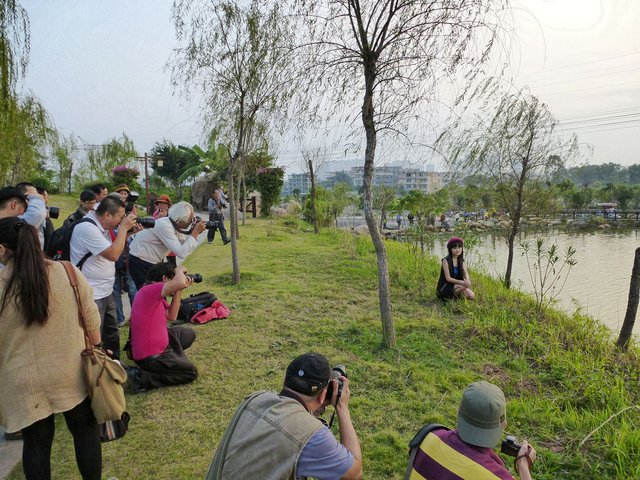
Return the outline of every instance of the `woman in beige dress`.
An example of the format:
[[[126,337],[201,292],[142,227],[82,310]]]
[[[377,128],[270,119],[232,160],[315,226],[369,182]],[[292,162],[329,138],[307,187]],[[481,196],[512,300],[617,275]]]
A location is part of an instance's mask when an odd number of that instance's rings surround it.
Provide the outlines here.
[[[62,263],[45,260],[40,247],[36,229],[17,217],[0,218],[0,262],[5,266],[0,272],[0,393],[0,423],[9,433],[21,431],[24,439],[22,462],[26,480],[51,478],[50,457],[55,428],[54,414],[63,412],[67,426],[73,437],[77,464],[83,479],[100,479],[102,466],[99,432],[85,385],[80,354],[85,345],[83,330],[79,322],[76,298]],[[100,319],[90,288],[82,274],[77,270],[79,289],[90,340],[95,345],[100,344]]]

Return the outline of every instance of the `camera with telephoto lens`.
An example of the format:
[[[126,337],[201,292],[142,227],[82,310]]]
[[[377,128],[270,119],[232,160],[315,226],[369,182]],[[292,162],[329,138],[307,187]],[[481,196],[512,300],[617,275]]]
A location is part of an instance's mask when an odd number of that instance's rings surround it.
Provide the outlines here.
[[[210,221],[206,221],[206,226],[204,227],[208,230],[219,228],[221,222],[216,220],[211,221],[210,219]],[[195,217],[196,222],[198,222],[202,221],[202,218],[198,216]]]
[[[57,219],[59,218],[60,208],[55,206],[49,206],[51,207],[47,207],[47,208],[49,212],[49,217],[53,219]]]
[[[145,217],[141,218],[137,218],[136,220],[137,224],[141,225],[144,228],[154,228],[155,226],[155,219],[152,217]]]
[[[341,395],[343,386],[343,381],[339,378],[342,376],[347,377],[346,371],[346,367],[343,365],[337,365],[333,367],[331,372],[327,390],[327,397],[332,403],[333,395],[333,390],[334,384],[331,380],[336,380],[338,385],[338,389],[336,399],[336,405],[339,400]]]
[[[194,274],[186,274],[186,276],[192,279],[194,283],[201,283],[203,279],[201,274],[196,273]]]
[[[512,435],[507,435],[503,441],[501,445],[501,453],[514,457],[517,457],[518,453],[522,446],[517,441],[516,437]]]
[[[132,192],[129,192],[125,206],[125,213],[127,214],[132,212],[135,207],[135,203],[139,198],[139,193],[134,191],[130,191]]]

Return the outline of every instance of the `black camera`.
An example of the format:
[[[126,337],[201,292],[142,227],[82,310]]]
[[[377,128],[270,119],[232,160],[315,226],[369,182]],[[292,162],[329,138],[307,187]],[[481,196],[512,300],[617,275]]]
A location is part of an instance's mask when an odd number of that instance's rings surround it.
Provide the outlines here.
[[[214,220],[212,221],[206,221],[206,229],[208,230],[215,229],[220,227],[220,221]],[[195,217],[196,222],[198,222],[202,221],[202,218],[198,216]]]
[[[49,206],[51,207],[47,207],[49,212],[49,217],[53,219],[57,219],[59,218],[60,208],[55,206]]]
[[[523,445],[518,444],[515,436],[511,435],[507,435],[503,441],[501,445],[501,453],[514,457],[517,457],[518,453]]]
[[[144,217],[142,218],[138,218],[137,217],[136,222],[144,228],[154,228],[155,224],[155,219],[152,217]]]
[[[203,279],[201,274],[196,273],[194,274],[186,274],[186,276],[192,279],[194,283],[201,283]]]
[[[335,365],[332,369],[327,390],[327,397],[332,403],[333,395],[333,390],[334,384],[331,380],[337,380],[338,385],[338,389],[336,399],[336,405],[339,400],[342,392],[343,383],[340,379],[341,376],[347,377],[346,371],[346,367],[343,365]]]
[[[125,213],[127,214],[131,212],[132,212],[135,207],[135,205],[140,196],[138,192],[132,191],[128,193],[125,209]]]

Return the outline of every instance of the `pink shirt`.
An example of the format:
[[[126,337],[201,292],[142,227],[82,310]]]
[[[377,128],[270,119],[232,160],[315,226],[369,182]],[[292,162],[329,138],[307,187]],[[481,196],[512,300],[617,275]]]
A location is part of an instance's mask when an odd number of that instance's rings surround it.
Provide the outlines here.
[[[157,282],[143,287],[137,292],[131,311],[131,347],[134,360],[141,360],[153,355],[157,355],[165,350],[169,343],[167,324],[167,312],[169,305],[162,295],[163,282]]]

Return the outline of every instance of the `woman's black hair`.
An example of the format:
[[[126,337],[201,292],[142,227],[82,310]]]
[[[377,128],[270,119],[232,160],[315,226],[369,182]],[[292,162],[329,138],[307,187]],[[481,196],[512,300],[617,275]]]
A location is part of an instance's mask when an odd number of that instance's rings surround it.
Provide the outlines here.
[[[175,274],[175,269],[170,263],[166,262],[157,263],[150,267],[146,275],[145,284],[148,284],[162,281],[165,276],[169,279],[173,278]]]
[[[456,246],[462,246],[463,250],[458,257],[458,267],[461,268],[464,262],[464,247],[463,244],[458,242],[453,242],[455,243],[448,244],[447,247],[448,253],[451,258],[453,258],[452,252],[452,248]]]
[[[21,312],[27,325],[37,324],[43,325],[48,321],[49,299],[49,279],[45,260],[35,228],[17,217],[7,217],[0,220],[0,243],[12,252],[11,259],[13,263],[11,275],[6,284],[0,304],[0,312],[2,312],[8,303],[13,299],[17,310]]]

